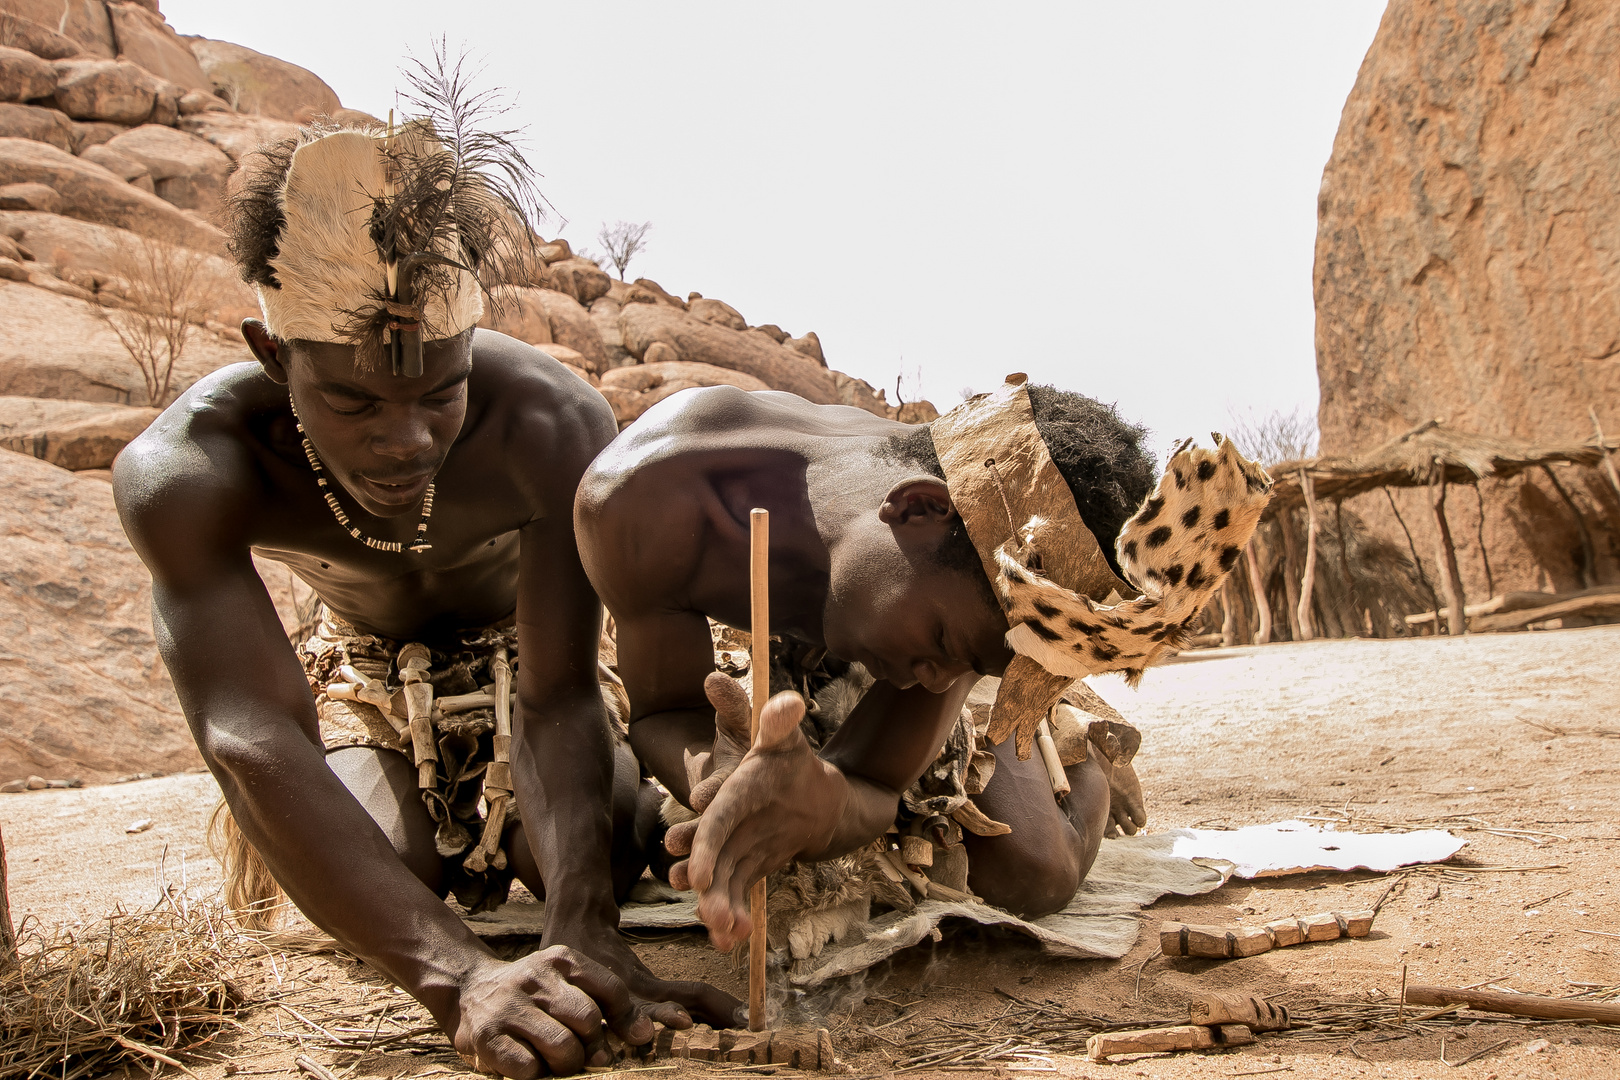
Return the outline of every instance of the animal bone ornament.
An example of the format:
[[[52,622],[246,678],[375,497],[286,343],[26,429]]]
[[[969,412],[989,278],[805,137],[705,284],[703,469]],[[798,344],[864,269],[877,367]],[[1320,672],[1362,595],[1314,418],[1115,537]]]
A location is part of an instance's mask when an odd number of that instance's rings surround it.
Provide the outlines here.
[[[1156,490],[1122,529],[1115,550],[1130,585],[1115,576],[1040,435],[1022,374],[1014,374],[996,392],[971,398],[932,424],[932,436],[953,501],[1009,622],[1006,641],[1016,654],[1003,675],[986,737],[993,745],[1016,733],[1019,759],[1030,757],[1042,722],[1070,684],[1087,675],[1121,671],[1132,685],[1161,653],[1183,644],[1191,623],[1230,572],[1253,533],[1270,496],[1271,478],[1217,432],[1214,451],[1178,445]]]

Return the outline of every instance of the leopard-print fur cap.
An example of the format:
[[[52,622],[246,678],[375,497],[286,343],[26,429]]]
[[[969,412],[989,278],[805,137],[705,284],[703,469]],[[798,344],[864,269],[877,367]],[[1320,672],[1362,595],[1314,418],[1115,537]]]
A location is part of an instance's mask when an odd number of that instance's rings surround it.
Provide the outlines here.
[[[1017,654],[1004,673],[987,737],[995,744],[1016,732],[1019,758],[1029,757],[1040,721],[1076,678],[1118,671],[1134,686],[1147,666],[1165,650],[1182,646],[1190,625],[1235,564],[1269,501],[1270,477],[1217,432],[1214,451],[1190,447],[1191,439],[1178,446],[1155,492],[1123,527],[1115,550],[1130,585],[1114,576],[1037,430],[1023,375],[1014,375],[996,392],[970,399],[930,427],[952,499],[1010,622],[1006,642]]]

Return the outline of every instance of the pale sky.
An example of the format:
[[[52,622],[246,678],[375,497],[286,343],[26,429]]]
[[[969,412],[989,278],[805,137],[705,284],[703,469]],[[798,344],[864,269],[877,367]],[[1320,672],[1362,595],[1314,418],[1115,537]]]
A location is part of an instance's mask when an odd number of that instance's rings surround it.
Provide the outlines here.
[[[907,398],[927,396],[943,409],[1015,371],[1105,400],[1153,430],[1154,448],[1229,425],[1232,414],[1317,406],[1311,286],[1316,196],[1342,108],[1385,5],[1383,0],[997,4],[921,3],[557,3],[282,0],[268,4],[162,0],[175,29],[240,43],[310,68],[350,106],[386,116],[407,50],[425,55],[438,35],[484,62],[484,85],[508,88],[544,192],[566,221],[542,229],[592,249],[603,221],[652,221],[649,248],[629,269],[682,296],[693,290],[730,303],[751,322],[818,332],[830,364],[889,390],[904,372]]]

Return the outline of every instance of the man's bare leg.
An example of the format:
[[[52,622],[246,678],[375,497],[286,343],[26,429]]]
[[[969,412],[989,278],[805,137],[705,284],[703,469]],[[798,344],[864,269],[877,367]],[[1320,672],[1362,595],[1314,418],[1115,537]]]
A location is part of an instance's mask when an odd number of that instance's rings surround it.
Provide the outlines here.
[[[992,748],[998,762],[988,790],[973,798],[985,815],[1012,826],[1012,833],[992,838],[963,834],[969,857],[969,888],[990,903],[1030,919],[1061,910],[1072,898],[1095,859],[1108,818],[1110,799],[1108,774],[1101,756],[1093,748],[1086,761],[1065,769],[1072,789],[1061,805],[1053,796],[1050,781],[1038,754],[1019,762],[1012,738]]]
[[[404,754],[380,748],[356,746],[332,750],[326,756],[327,764],[366,810],[388,839],[401,860],[414,875],[438,895],[444,896],[447,890],[442,857],[438,854],[435,841],[437,827],[420,796],[417,769]]]
[[[440,897],[446,894],[444,865],[435,845],[436,825],[419,796],[417,771],[402,753],[371,747],[348,747],[328,752],[327,764],[373,818],[409,870]],[[663,796],[640,776],[639,765],[626,743],[618,743],[615,754],[612,869],[615,897],[621,903],[648,863],[649,854],[662,851],[663,826],[658,816]],[[544,883],[520,822],[508,829],[503,841],[518,879],[538,898],[545,898]]]
[[[616,739],[612,813],[613,825],[613,846],[611,864],[615,899],[621,904],[648,864],[649,856],[662,853],[663,826],[658,814],[663,797],[651,783],[641,778],[639,763],[627,743]],[[545,897],[544,882],[520,822],[507,832],[505,845],[518,878],[538,899]]]

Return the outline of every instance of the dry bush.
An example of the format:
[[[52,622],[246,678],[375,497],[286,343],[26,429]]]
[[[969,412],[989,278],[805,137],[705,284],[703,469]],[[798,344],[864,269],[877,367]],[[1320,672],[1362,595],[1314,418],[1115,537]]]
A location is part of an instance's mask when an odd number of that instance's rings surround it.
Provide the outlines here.
[[[1317,453],[1319,433],[1316,416],[1300,406],[1288,412],[1276,411],[1260,417],[1251,410],[1240,415],[1236,409],[1231,410],[1232,421],[1231,430],[1226,433],[1243,453],[1268,468],[1283,462],[1300,460],[1312,457]]]
[[[1371,533],[1359,515],[1322,504],[1319,523],[1317,565],[1312,594],[1312,614],[1317,637],[1400,637],[1412,634],[1403,617],[1433,605],[1429,584],[1401,544]],[[1288,576],[1299,577],[1300,566],[1289,566],[1280,520],[1274,515],[1264,520],[1255,535],[1254,545],[1271,616],[1273,642],[1292,640]],[[1259,624],[1246,560],[1238,560],[1225,595],[1233,602],[1236,644],[1250,644]],[[1207,607],[1195,632],[1208,635],[1221,630],[1222,602],[1217,598]],[[1307,525],[1303,507],[1289,509],[1297,547],[1295,559],[1302,562]]]
[[[623,282],[629,264],[634,256],[646,248],[646,236],[652,227],[652,222],[636,224],[620,220],[612,225],[604,224],[596,238],[606,251],[608,260],[617,268],[619,279]]]
[[[119,245],[109,263],[118,280],[125,306],[98,309],[141,374],[150,406],[161,407],[167,404],[173,391],[173,372],[195,329],[217,305],[218,281],[205,253],[143,237]]]
[[[231,928],[218,909],[167,892],[159,908],[135,914],[118,913],[87,928],[45,931],[35,922],[25,922],[18,935],[18,956],[13,963],[0,962],[0,1078],[60,1077],[64,1080],[98,1074],[126,1063],[152,1069],[176,1062],[175,1055],[224,1027],[247,1003],[247,994],[231,977],[250,959],[252,939]]]

